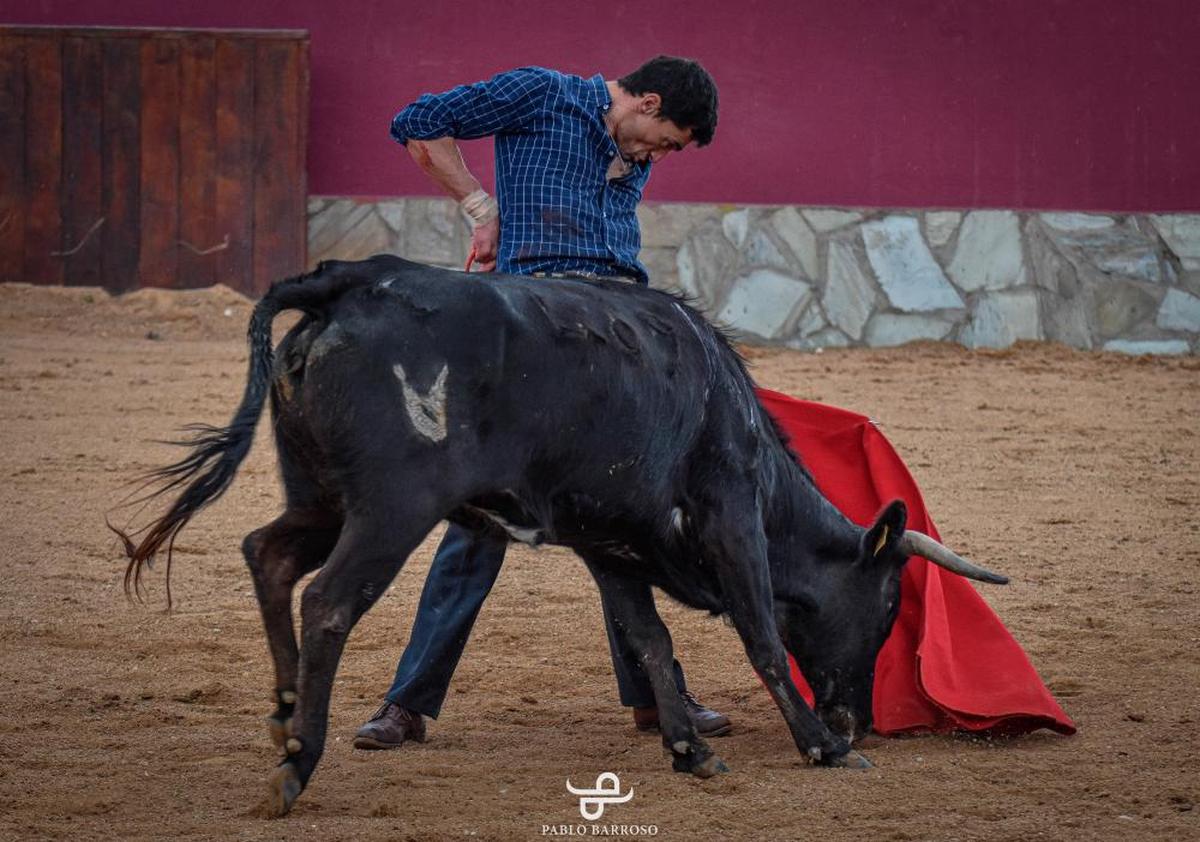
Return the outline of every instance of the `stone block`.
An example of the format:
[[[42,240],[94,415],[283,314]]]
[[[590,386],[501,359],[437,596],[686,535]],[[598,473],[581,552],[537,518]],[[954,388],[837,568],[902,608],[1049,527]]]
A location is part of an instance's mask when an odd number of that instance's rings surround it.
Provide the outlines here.
[[[742,333],[769,340],[782,338],[812,298],[811,285],[770,269],[757,269],[736,280],[717,318],[719,323],[729,326]]]
[[[931,246],[938,247],[945,245],[951,240],[962,219],[962,213],[951,211],[927,212],[924,216],[924,223],[926,239]]]
[[[1031,289],[995,292],[984,295],[974,303],[970,320],[961,333],[961,342],[968,347],[1004,348],[1021,339],[1037,340],[1043,338],[1041,328],[1037,293]]]
[[[861,267],[854,246],[848,243],[834,241],[829,244],[827,278],[822,303],[830,321],[854,340],[861,340],[863,329],[876,303],[876,287]]]
[[[708,204],[672,203],[653,202],[640,204],[637,213],[642,235],[642,247],[647,248],[679,248],[691,233],[701,225],[712,220],[719,220],[723,214],[717,205]]]
[[[1049,292],[1043,292],[1040,299],[1043,336],[1046,340],[1060,342],[1069,346],[1081,349],[1095,348],[1094,331],[1090,318],[1091,308],[1089,304],[1091,295],[1082,291],[1073,298],[1065,298]]]
[[[1074,296],[1081,286],[1074,264],[1059,252],[1051,238],[1037,224],[1029,224],[1026,229],[1026,241],[1029,252],[1033,283],[1037,287],[1066,298]]]
[[[789,205],[773,213],[770,218],[770,224],[775,232],[798,260],[805,276],[810,279],[817,279],[819,270],[817,239],[812,230],[798,211]]]
[[[1039,216],[1050,227],[1063,231],[1074,231],[1097,230],[1111,228],[1116,224],[1114,219],[1108,216],[1080,213],[1044,213]]]
[[[951,321],[936,316],[916,314],[877,313],[871,319],[866,328],[864,339],[867,345],[874,347],[891,347],[922,339],[937,340],[947,338],[954,326]]]
[[[1071,260],[1081,275],[1089,268],[1109,276],[1116,276],[1153,283],[1162,282],[1163,276],[1156,243],[1135,227],[1115,224],[1107,227],[1086,229],[1062,230],[1049,226],[1045,229],[1060,251]]]
[[[1200,269],[1193,271],[1181,271],[1178,278],[1178,283],[1181,287],[1194,294],[1200,295]]]
[[[1188,341],[1182,340],[1130,340],[1116,339],[1104,343],[1103,349],[1132,355],[1175,355],[1188,353],[1189,349]]]
[[[678,251],[676,261],[678,284],[683,292],[697,301],[698,306],[707,312],[718,310],[734,277],[739,260],[737,251],[724,235],[720,221],[712,220],[697,227],[687,238]]]
[[[965,307],[962,299],[950,284],[920,235],[918,222],[914,217],[892,215],[881,220],[862,224],[861,230],[869,261],[886,295],[895,308],[908,312],[918,312]]]
[[[1170,215],[1154,215],[1150,217],[1151,222],[1167,246],[1180,261],[1182,268],[1186,271],[1200,271],[1200,215],[1192,214],[1172,214]]]
[[[727,239],[735,246],[740,248],[745,244],[750,224],[750,210],[744,208],[726,213],[722,218],[722,229]]]
[[[983,289],[1002,289],[1023,285],[1026,279],[1022,250],[1021,234],[1017,215],[1010,211],[976,211],[967,214],[962,224],[954,256],[947,270],[950,277],[961,289],[971,292]]]
[[[666,247],[643,247],[639,253],[638,258],[646,269],[650,279],[651,286],[662,289],[670,289],[679,287],[677,260],[678,249]]]
[[[1175,289],[1171,289],[1166,294],[1159,309],[1156,321],[1157,326],[1164,329],[1200,332],[1200,297]]]
[[[1127,333],[1135,326],[1153,317],[1159,306],[1158,298],[1145,289],[1132,282],[1118,281],[1096,286],[1093,291],[1096,304],[1096,324],[1100,335],[1105,338],[1115,338]]]
[[[819,233],[825,233],[859,222],[863,219],[863,215],[857,212],[832,209],[810,209],[802,209],[802,214],[814,230]]]
[[[794,272],[803,273],[799,265],[794,266],[785,256],[773,240],[768,231],[760,227],[755,227],[748,236],[742,251],[743,260],[746,265],[752,267],[767,267],[780,269],[789,274]]]
[[[1058,252],[1050,239],[1036,222],[1026,225],[1026,240],[1033,280],[1039,294],[1043,334],[1047,340],[1056,341],[1078,348],[1089,349],[1095,346],[1092,318],[1094,311],[1092,286],[1081,283],[1071,262]]]
[[[798,321],[796,331],[801,337],[808,336],[824,329],[828,326],[828,322],[819,304],[814,300],[805,310]]]

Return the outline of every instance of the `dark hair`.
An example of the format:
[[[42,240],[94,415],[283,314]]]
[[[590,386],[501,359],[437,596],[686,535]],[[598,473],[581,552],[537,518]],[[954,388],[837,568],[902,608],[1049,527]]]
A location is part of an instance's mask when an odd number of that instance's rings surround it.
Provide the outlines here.
[[[618,84],[630,94],[657,93],[661,98],[661,118],[670,120],[682,129],[690,129],[698,146],[706,146],[712,139],[717,122],[718,100],[717,88],[711,76],[697,61],[666,55],[659,55],[618,80]]]

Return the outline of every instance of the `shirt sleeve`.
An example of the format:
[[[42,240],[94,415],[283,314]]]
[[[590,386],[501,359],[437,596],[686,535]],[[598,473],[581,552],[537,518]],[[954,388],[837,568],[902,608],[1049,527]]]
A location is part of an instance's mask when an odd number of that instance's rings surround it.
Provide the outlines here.
[[[459,86],[440,94],[425,94],[397,114],[391,124],[391,136],[403,145],[410,139],[429,140],[445,137],[468,140],[505,132],[516,132],[526,127],[540,114],[551,84],[552,72],[543,69],[529,67],[501,73],[487,81]]]

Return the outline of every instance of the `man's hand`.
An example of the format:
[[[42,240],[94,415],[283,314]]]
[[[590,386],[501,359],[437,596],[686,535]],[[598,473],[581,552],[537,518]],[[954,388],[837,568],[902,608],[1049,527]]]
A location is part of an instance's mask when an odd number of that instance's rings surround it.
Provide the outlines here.
[[[494,271],[496,267],[498,246],[500,232],[499,219],[497,218],[477,226],[473,230],[471,240],[477,271]]]

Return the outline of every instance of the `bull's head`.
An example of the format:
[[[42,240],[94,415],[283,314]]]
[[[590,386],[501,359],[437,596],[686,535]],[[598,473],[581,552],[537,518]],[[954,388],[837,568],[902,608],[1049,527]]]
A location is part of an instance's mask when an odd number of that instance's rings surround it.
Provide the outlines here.
[[[912,555],[920,555],[948,570],[979,581],[1004,584],[1007,578],[972,564],[925,534],[906,530],[906,506],[899,500],[888,505],[870,528],[862,531],[855,547],[820,550],[802,584],[797,582],[785,593],[777,592],[775,607],[778,628],[786,648],[794,655],[814,694],[815,710],[824,723],[834,732],[852,741],[866,734],[871,727],[874,677],[877,656],[893,627],[900,609],[900,581],[903,567]]]

